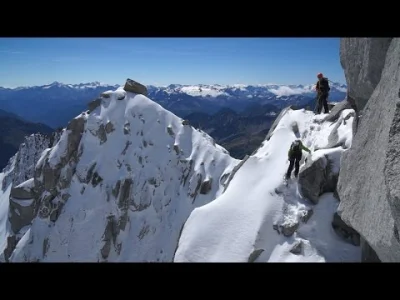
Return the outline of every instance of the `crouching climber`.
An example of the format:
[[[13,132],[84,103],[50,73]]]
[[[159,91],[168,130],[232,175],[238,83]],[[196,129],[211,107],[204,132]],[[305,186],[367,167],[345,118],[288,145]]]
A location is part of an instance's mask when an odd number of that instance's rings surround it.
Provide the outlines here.
[[[300,162],[302,158],[302,150],[309,152],[307,153],[311,153],[311,149],[310,151],[306,146],[305,147],[299,138],[292,143],[288,152],[288,159],[290,163],[285,177],[286,180],[290,179],[293,168],[294,167],[295,167],[295,171],[294,173],[296,178],[298,177]]]

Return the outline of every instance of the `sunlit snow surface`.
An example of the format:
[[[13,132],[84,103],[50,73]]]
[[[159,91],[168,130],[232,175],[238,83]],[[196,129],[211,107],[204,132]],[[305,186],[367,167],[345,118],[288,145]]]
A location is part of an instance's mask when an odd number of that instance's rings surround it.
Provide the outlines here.
[[[223,192],[222,184],[232,170],[240,161],[230,157],[227,151],[215,143],[208,135],[189,126],[182,125],[182,120],[146,97],[127,92],[121,88],[106,93],[111,97],[103,99],[101,105],[90,114],[80,116],[87,119],[79,148],[82,152],[67,192],[70,196],[56,222],[36,217],[19,242],[9,261],[41,261],[45,262],[66,261],[74,262],[93,261],[104,261],[101,255],[101,250],[105,243],[104,235],[109,215],[113,215],[118,220],[123,213],[111,191],[119,180],[132,179],[132,185],[129,202],[128,219],[125,228],[121,230],[112,245],[106,261],[172,261],[182,226],[192,210],[213,200]],[[48,162],[52,167],[58,164],[67,148],[67,138],[70,133],[67,129],[53,148],[45,151],[37,165],[42,165],[46,152],[49,152]],[[90,183],[86,184],[78,180],[78,176],[85,177],[88,169],[96,163],[94,170],[104,180],[95,187]],[[196,198],[192,197],[200,180],[212,180],[211,190],[205,194],[197,193]],[[95,136],[101,125],[109,127],[108,122],[112,122],[112,128],[107,134],[105,143],[100,142],[99,136]],[[184,185],[183,178],[188,174]],[[189,165],[192,160],[191,172]],[[136,209],[139,205],[144,208]]]
[[[360,260],[360,248],[345,242],[333,232],[331,222],[339,202],[330,193],[322,195],[317,205],[313,205],[300,196],[296,182],[292,182],[287,188],[282,185],[282,179],[288,167],[287,152],[289,145],[296,136],[292,129],[293,121],[297,123],[303,143],[312,150],[317,149],[308,159],[316,159],[327,153],[334,162],[334,169],[338,170],[343,147],[327,148],[329,135],[336,127],[339,142],[348,148],[351,144],[353,117],[344,119],[353,110],[345,110],[335,124],[321,121],[325,115],[314,116],[312,112],[301,110],[288,110],[275,129],[273,135],[240,167],[224,192],[224,184],[241,161],[232,158],[206,134],[189,126],[182,125],[182,120],[146,97],[126,92],[121,88],[107,93],[110,97],[102,100],[101,105],[88,115],[82,115],[86,120],[85,129],[79,147],[82,151],[71,184],[66,192],[71,195],[56,222],[35,218],[31,225],[24,227],[18,235],[19,241],[10,258],[13,262],[29,261],[58,262],[104,261],[101,255],[108,216],[113,215],[118,219],[122,213],[115,198],[110,194],[118,180],[132,179],[133,187],[130,198],[131,204],[143,204],[146,208],[138,212],[130,205],[126,227],[120,231],[112,245],[107,261],[112,262],[134,261],[217,262],[247,262],[254,250],[263,249],[255,262],[328,262]],[[4,250],[10,231],[8,220],[11,182],[0,192],[0,251]],[[60,140],[53,148],[44,150],[36,165],[41,166],[47,154],[50,165],[55,166],[67,149],[68,130],[65,130]],[[77,176],[84,176],[95,163],[95,170],[104,180],[97,186],[80,182]],[[275,224],[296,224],[300,226],[291,237],[286,237],[273,228]],[[198,194],[194,200],[192,196],[199,180],[198,173],[202,180],[212,180],[211,190],[205,194]],[[103,144],[93,133],[110,122],[113,127]],[[194,161],[186,184],[181,184],[190,160]],[[300,253],[294,254],[289,252],[298,241],[303,241]],[[299,221],[310,208],[314,213],[306,223]],[[0,183],[7,174],[0,172]],[[33,184],[31,179],[22,186]],[[20,178],[27,177],[21,172]],[[32,172],[32,165],[27,168]]]
[[[327,122],[319,122],[325,115],[314,116],[312,112],[301,110],[289,110],[282,118],[269,141],[265,141],[262,147],[244,163],[231,182],[225,193],[212,202],[193,211],[185,225],[174,260],[176,262],[247,262],[253,250],[264,249],[255,261],[260,262],[335,262],[360,261],[361,250],[338,237],[330,225],[338,204],[332,193],[323,194],[317,205],[313,205],[305,199],[301,198],[295,180],[286,189],[281,183],[288,166],[287,151],[292,141],[297,137],[301,137],[305,145],[311,149],[325,147],[328,143],[328,137],[335,124]],[[344,140],[347,145],[351,144],[352,116],[345,123],[342,118],[353,111],[345,110],[337,122],[341,122],[338,131],[339,139]],[[274,229],[274,224],[290,223],[300,223],[296,232],[290,238],[280,234]],[[335,158],[335,168],[339,168],[341,148],[317,150],[307,159],[315,159],[326,153]],[[298,221],[308,209],[313,209],[313,214],[307,223]],[[301,254],[294,254],[289,252],[298,241],[302,242]],[[299,135],[295,135],[292,129],[293,121],[299,126]]]

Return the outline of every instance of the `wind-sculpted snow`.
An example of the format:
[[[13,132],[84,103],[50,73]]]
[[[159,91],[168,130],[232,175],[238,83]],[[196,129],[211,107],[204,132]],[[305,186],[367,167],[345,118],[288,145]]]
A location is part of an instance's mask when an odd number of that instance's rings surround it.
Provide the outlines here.
[[[312,164],[323,158],[332,165],[331,172],[337,175],[341,153],[351,144],[351,133],[354,111],[350,109],[342,111],[339,119],[334,123],[322,121],[327,115],[314,116],[310,111],[288,109],[281,117],[269,140],[265,140],[260,149],[246,160],[229,183],[227,190],[214,201],[193,211],[185,224],[174,260],[176,262],[311,262],[360,261],[360,247],[354,245],[345,241],[335,233],[331,223],[339,203],[333,196],[333,192],[319,194],[318,202],[314,205],[310,200],[300,193],[300,188],[296,182],[291,182],[287,188],[282,184],[284,175],[288,167],[287,152],[292,141],[296,138],[301,138],[304,144],[315,152],[307,157],[307,164]],[[338,141],[330,148],[330,140]],[[302,165],[301,172],[306,166]]]
[[[26,214],[26,218],[31,218],[31,225],[16,229],[15,235],[19,237],[9,260],[13,262],[26,261],[65,261],[69,262],[92,261],[172,261],[183,224],[193,209],[208,203],[220,195],[233,169],[240,161],[230,157],[226,150],[218,145],[206,134],[187,125],[179,118],[146,97],[119,89],[105,92],[90,113],[83,113],[72,120],[64,130],[57,144],[43,152],[36,166],[33,178],[11,192],[11,201],[15,201],[19,193],[26,195],[25,205],[33,207],[33,215]],[[9,217],[25,224],[26,220],[16,216]],[[27,189],[33,183],[31,191],[20,190]]]

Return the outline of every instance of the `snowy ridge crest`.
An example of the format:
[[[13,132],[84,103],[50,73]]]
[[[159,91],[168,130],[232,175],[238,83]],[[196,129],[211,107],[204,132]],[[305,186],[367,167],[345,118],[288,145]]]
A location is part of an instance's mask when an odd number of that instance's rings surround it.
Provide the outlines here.
[[[361,255],[359,235],[344,225],[337,214],[338,200],[333,196],[340,170],[340,158],[342,153],[351,146],[352,136],[352,123],[355,115],[354,110],[348,108],[347,103],[343,102],[331,111],[331,115],[314,115],[312,111],[285,109],[272,127],[269,137],[255,153],[242,162],[224,193],[213,201],[193,210],[185,224],[174,259],[175,262],[329,262],[360,261]],[[283,184],[283,178],[288,167],[287,149],[295,138],[301,138],[305,146],[309,147],[313,154],[307,156],[307,152],[303,151],[303,155],[298,182],[294,181],[287,187]]]
[[[126,90],[126,86],[102,93],[100,97],[89,104],[89,110],[77,116],[51,141],[29,160],[35,167],[19,173],[14,184],[9,184],[0,196],[0,260],[14,262],[103,262],[134,261],[259,262],[276,261],[295,262],[358,261],[360,256],[359,237],[354,234],[340,235],[344,228],[336,214],[338,203],[333,194],[340,169],[340,156],[351,146],[354,111],[345,105],[337,104],[330,115],[315,116],[311,111],[287,109],[279,116],[266,140],[256,152],[242,161],[234,159],[207,134],[192,127],[186,122],[143,95]],[[303,158],[298,184],[294,182],[286,188],[282,185],[282,178],[288,166],[286,150],[294,138],[300,138],[313,152],[307,159]],[[6,171],[15,170],[16,155]],[[42,140],[38,137],[32,145]],[[1,172],[0,181],[6,175]],[[245,86],[234,86],[239,90]]]
[[[52,147],[44,150],[36,165],[33,176],[11,190],[10,201],[16,209],[10,211],[9,219],[14,239],[12,250],[7,252],[7,260],[12,261],[172,261],[182,226],[193,209],[210,202],[221,194],[229,176],[239,161],[230,157],[226,150],[218,145],[204,132],[198,131],[173,114],[143,95],[127,92],[122,87],[104,94],[90,110],[74,118],[62,132],[59,141]]]

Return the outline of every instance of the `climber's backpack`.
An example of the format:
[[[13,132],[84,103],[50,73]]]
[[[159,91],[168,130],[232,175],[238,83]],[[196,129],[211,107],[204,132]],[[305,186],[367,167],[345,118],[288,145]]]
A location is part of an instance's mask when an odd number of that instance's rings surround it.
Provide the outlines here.
[[[300,146],[300,142],[298,141],[294,141],[291,145],[291,149],[292,153],[299,153],[301,151]]]
[[[319,90],[323,93],[328,93],[330,90],[330,88],[328,80],[325,78],[323,78],[319,83]]]

